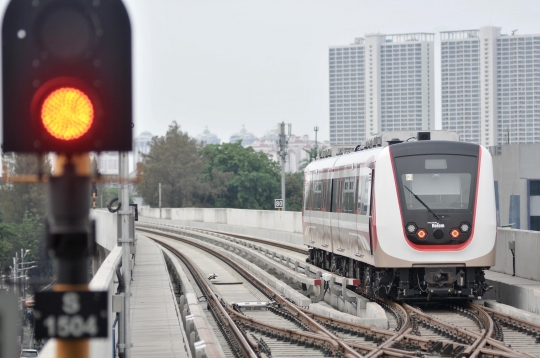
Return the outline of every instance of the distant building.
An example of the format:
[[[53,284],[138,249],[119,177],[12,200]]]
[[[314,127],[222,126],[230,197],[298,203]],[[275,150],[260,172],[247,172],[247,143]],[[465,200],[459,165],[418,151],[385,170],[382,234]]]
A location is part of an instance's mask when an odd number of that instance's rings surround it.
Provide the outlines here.
[[[517,144],[489,147],[493,160],[496,199],[497,219],[499,225],[511,225],[515,229],[540,231],[540,163],[538,159],[540,155],[540,143],[534,144]]]
[[[441,32],[442,129],[457,131],[462,140],[489,146],[518,143],[540,143],[540,104],[538,100],[540,95],[540,35],[523,35],[519,34],[503,35],[500,27],[487,26],[479,29],[445,32]]]
[[[273,141],[275,142],[279,140],[279,136],[277,128],[273,130],[267,131],[261,139],[269,141]]]
[[[315,141],[309,139],[309,135],[299,136],[292,135],[288,142],[287,159],[285,168],[286,172],[297,172],[303,160],[309,160],[309,153],[307,152],[315,147]],[[277,153],[278,149],[276,141],[278,140],[277,133],[277,129],[275,132],[275,138],[272,131],[267,132],[263,138],[255,140],[250,146],[256,151],[261,151],[269,156],[276,162],[280,163],[280,159]],[[321,149],[329,147],[330,143],[327,141],[323,142],[318,142],[318,148]]]
[[[202,134],[199,134],[196,138],[196,139],[199,143],[210,144],[220,144],[221,140],[216,134],[212,133],[209,131],[207,126],[206,125],[205,129]]]
[[[329,50],[330,141],[332,145],[357,145],[373,134],[395,130],[423,130],[435,129],[434,78],[434,34],[424,33],[412,33],[395,35],[369,34],[362,38],[357,38],[353,44],[346,46],[332,46]]]
[[[102,152],[98,157],[98,167],[100,174],[105,175],[119,175],[119,157],[118,152]]]
[[[150,132],[146,131],[134,138],[133,147],[133,168],[136,169],[137,163],[142,162],[142,154],[148,154],[150,150],[150,143],[153,136]]]
[[[243,147],[247,147],[251,145],[254,142],[256,138],[254,134],[246,131],[245,126],[243,125],[241,130],[237,133],[233,134],[230,138],[230,143],[234,143],[240,140]]]

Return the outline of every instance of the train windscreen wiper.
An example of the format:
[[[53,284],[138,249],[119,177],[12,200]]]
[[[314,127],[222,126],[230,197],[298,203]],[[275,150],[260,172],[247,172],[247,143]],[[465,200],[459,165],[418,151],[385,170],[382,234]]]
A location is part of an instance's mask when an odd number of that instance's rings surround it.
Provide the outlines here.
[[[432,213],[434,217],[438,220],[440,220],[440,217],[424,203],[418,196],[414,193],[405,185],[404,186],[414,197],[416,199],[431,213]]]

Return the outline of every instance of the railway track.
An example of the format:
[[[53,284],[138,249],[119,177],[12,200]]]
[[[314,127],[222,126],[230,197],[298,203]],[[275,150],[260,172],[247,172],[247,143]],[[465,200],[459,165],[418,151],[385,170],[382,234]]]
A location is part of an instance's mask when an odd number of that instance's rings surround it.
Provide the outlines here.
[[[212,230],[205,230],[203,231],[212,232],[219,234],[226,235],[228,236],[259,243],[281,248],[291,251],[307,255],[308,254],[308,250],[297,245],[281,242],[272,241],[261,238],[253,237],[245,235],[235,234],[220,231]]]
[[[273,325],[274,320],[264,316],[271,313],[255,313],[251,315],[240,312],[229,304],[221,303],[254,348],[256,356],[273,356],[264,351],[275,352],[276,357],[292,351],[282,347],[283,343],[294,343],[301,346],[300,351],[308,349],[310,356],[317,356],[312,349],[327,356],[403,357],[436,356],[461,357],[540,357],[540,326],[510,316],[475,304],[430,306],[421,308],[405,304],[400,305],[373,297],[368,297],[377,302],[395,318],[392,330],[383,330],[322,316],[290,303],[271,288],[254,277],[230,260],[223,260],[249,280],[255,287],[274,299],[287,314],[294,316],[303,326],[310,327],[307,331],[295,330],[283,324]],[[153,228],[137,228],[177,240],[183,240],[191,245],[197,245],[196,235],[182,238],[182,230],[226,237],[232,235],[204,230],[193,230],[167,227],[168,233],[161,232],[164,228],[153,225]],[[251,241],[287,249],[288,244],[275,245],[275,243],[259,238],[255,241],[236,234],[233,239]],[[222,259],[217,249],[200,246],[205,250]],[[284,265],[291,265],[290,261],[285,261]]]
[[[190,238],[155,231],[153,235],[148,236],[176,254],[185,264],[193,275],[197,277],[197,283],[202,282],[203,290],[211,298],[208,302],[214,306],[221,306],[226,312],[235,325],[242,333],[243,341],[247,341],[250,346],[252,353],[241,344],[239,344],[240,348],[235,350],[239,357],[268,356],[259,338],[255,339],[251,333],[262,335],[263,340],[269,348],[268,341],[277,342],[287,345],[299,345],[305,348],[313,348],[320,351],[323,355],[339,357],[357,357],[374,352],[379,352],[381,356],[392,357],[410,357],[411,355],[390,349],[382,349],[356,342],[348,342],[334,335],[322,322],[345,325],[345,323],[312,313],[296,306],[284,298],[276,291],[217,250],[200,244]],[[262,321],[238,311],[233,305],[221,299],[218,301],[214,292],[205,281],[204,276],[191,260],[158,236],[170,238],[184,242],[210,253],[233,268],[251,283],[273,300],[273,310],[295,321],[300,329],[291,329],[281,324],[274,325],[266,321]],[[351,331],[358,331],[365,330],[377,334],[371,327],[356,324],[352,324]],[[233,329],[231,335],[238,338]],[[313,356],[310,351],[307,356]],[[383,330],[380,334],[387,333]],[[319,322],[314,318],[318,318]]]

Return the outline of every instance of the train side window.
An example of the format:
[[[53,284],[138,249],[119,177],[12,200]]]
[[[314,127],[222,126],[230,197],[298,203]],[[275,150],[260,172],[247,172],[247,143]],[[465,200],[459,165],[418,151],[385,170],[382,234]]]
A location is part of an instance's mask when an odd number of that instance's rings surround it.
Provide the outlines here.
[[[358,181],[357,188],[357,213],[364,216],[362,203],[364,194],[363,188],[364,190],[363,183],[363,177],[361,176],[356,180]]]
[[[322,182],[323,181],[319,180],[318,181],[314,181],[314,197],[313,210],[320,210],[321,206],[322,196]]]
[[[321,202],[321,210],[327,211],[327,198],[328,194],[327,190],[328,182],[327,180],[323,180],[322,183],[322,188],[321,197],[322,195]]]
[[[342,212],[344,212],[344,213],[348,211],[348,199],[349,183],[348,178],[345,178],[343,184],[344,184],[343,195],[343,199]]]
[[[370,186],[371,181],[368,175],[365,174],[360,177],[360,180],[362,184],[362,191],[361,198],[358,203],[360,207],[358,212],[362,215],[369,215],[370,198],[371,184]]]
[[[368,188],[366,192],[367,197],[366,200],[366,215],[371,215],[370,209],[371,203],[371,198],[372,182],[371,175],[367,178],[366,183],[366,187]]]
[[[306,182],[304,185],[304,210],[308,210],[309,208],[309,197],[311,184],[310,182]]]
[[[338,186],[339,180],[337,179],[332,179],[332,212],[338,212],[338,192],[339,194]]]
[[[327,189],[326,207],[326,211],[331,212],[332,210],[332,187],[333,189],[332,182],[333,184],[332,180],[327,180],[327,186],[326,191]]]
[[[338,202],[337,205],[337,210],[340,212],[344,211],[343,210],[343,191],[344,183],[343,179],[339,180],[338,181],[338,193],[337,198]]]
[[[354,177],[355,183],[354,199],[353,204],[353,212],[358,214],[359,213],[360,213],[358,206],[358,203],[360,198],[359,177]]]
[[[350,213],[352,213],[354,209],[354,196],[355,182],[355,178],[353,177],[348,177],[344,179],[344,193],[343,212]]]

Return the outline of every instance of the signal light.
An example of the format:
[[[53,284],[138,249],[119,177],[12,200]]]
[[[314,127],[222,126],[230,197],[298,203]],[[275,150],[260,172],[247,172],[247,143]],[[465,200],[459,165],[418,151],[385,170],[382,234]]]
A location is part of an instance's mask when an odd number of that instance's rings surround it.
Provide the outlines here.
[[[427,236],[427,231],[424,229],[419,229],[416,234],[419,239],[425,239]]]
[[[460,232],[457,228],[453,228],[450,232],[451,237],[454,239],[458,239],[460,235]]]
[[[417,226],[413,223],[409,223],[406,225],[406,229],[409,234],[414,234],[416,232],[417,228]]]
[[[41,119],[46,130],[54,137],[63,140],[71,140],[79,138],[89,131],[94,119],[94,107],[88,96],[83,92],[75,88],[65,87],[56,90],[49,94],[45,99],[41,108]]]
[[[471,227],[471,225],[467,222],[463,222],[460,224],[460,228],[461,232],[466,233],[470,231]]]
[[[128,15],[122,0],[44,0],[34,1],[11,0],[5,12],[2,25],[3,152],[34,153],[54,152],[68,154],[74,154],[92,151],[128,151],[132,149],[132,92],[131,27]]]

